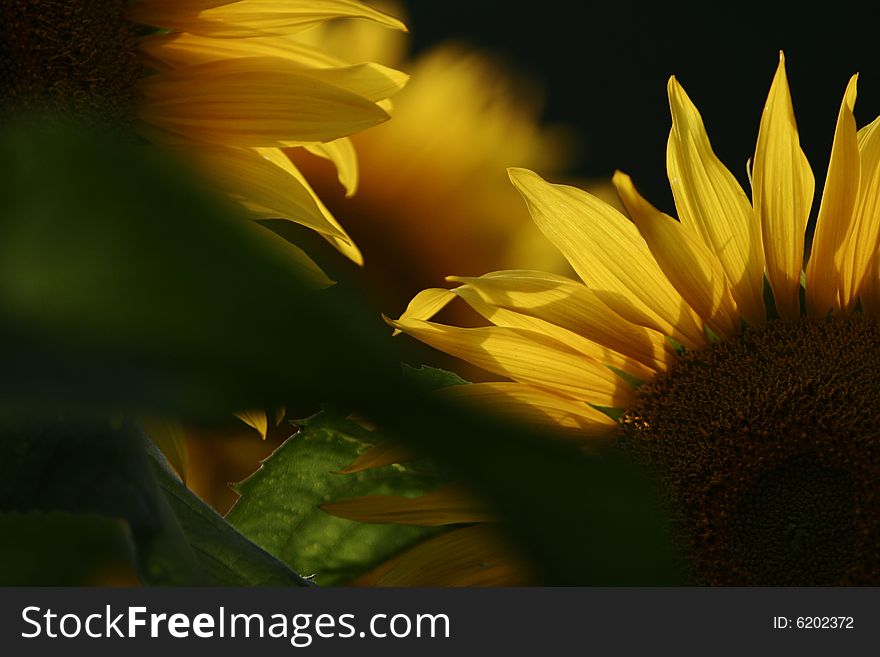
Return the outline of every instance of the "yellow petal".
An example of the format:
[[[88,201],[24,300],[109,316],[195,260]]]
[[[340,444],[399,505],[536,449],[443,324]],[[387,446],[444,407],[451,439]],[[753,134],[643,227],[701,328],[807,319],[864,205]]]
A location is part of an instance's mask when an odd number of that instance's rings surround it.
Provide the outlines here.
[[[433,347],[496,374],[538,387],[556,391],[563,395],[603,407],[627,408],[634,399],[633,390],[608,368],[596,361],[543,334],[523,329],[501,327],[461,328],[416,320],[388,321],[392,326]]]
[[[629,322],[615,313],[584,285],[563,277],[548,273],[523,270],[507,270],[489,273],[481,277],[448,277],[449,280],[465,283],[480,293],[487,303],[541,319],[568,330],[638,361],[655,370],[664,371],[675,358],[667,340],[658,332]]]
[[[409,79],[408,74],[373,62],[352,65],[292,39],[281,37],[246,39],[219,39],[179,33],[150,36],[141,41],[139,47],[142,55],[158,69],[178,69],[233,59],[250,59],[256,62],[271,59],[317,81],[349,91],[370,101],[377,102],[391,97],[403,88]]]
[[[268,148],[257,148],[257,152],[283,170],[300,184],[311,197],[325,221],[336,230],[335,234],[321,231],[322,236],[340,252],[358,265],[363,265],[363,257],[360,251],[353,241],[323,202],[300,171],[280,149]]]
[[[251,410],[249,411],[243,411],[235,414],[238,418],[248,425],[256,430],[265,441],[268,431],[268,419],[265,412],[261,410]]]
[[[605,437],[618,428],[618,424],[607,415],[584,403],[524,384],[508,382],[491,382],[451,386],[438,390],[435,394],[442,398],[475,405],[479,409],[485,409],[510,422],[521,422],[528,426],[555,434],[561,433],[569,436],[585,438]]]
[[[868,270],[880,239],[880,117],[857,133],[860,158],[860,180],[858,196],[854,208],[853,221],[847,244],[843,265],[841,292],[842,305],[850,311],[854,307],[862,281]]]
[[[753,168],[752,185],[755,212],[761,227],[766,265],[766,273],[780,317],[794,322],[800,318],[799,290],[804,259],[804,237],[813,199],[815,180],[809,164],[801,148],[785,68],[784,56],[780,52],[780,61],[762,114]]]
[[[256,37],[243,39],[235,38],[215,38],[182,32],[150,35],[142,38],[139,43],[139,54],[154,68],[160,70],[178,68],[220,60],[245,57],[274,57],[289,61],[303,68],[318,68],[346,66],[350,63],[334,56],[320,48],[290,37]]]
[[[390,523],[423,526],[436,526],[493,521],[493,517],[474,497],[457,488],[448,486],[414,498],[383,495],[367,496],[323,504],[319,507],[329,514],[355,521],[373,523]]]
[[[196,144],[190,148],[204,170],[211,175],[209,182],[260,217],[288,219],[329,236],[348,240],[347,235],[325,217],[318,206],[314,197],[302,182],[281,166],[280,157],[286,159],[278,148],[273,155],[268,149],[246,149]]]
[[[312,141],[331,141],[385,121],[389,115],[368,99],[307,74],[299,67],[276,58],[250,57],[209,62],[146,77],[140,86],[144,99],[139,117],[147,124],[191,139],[231,146],[293,146]]]
[[[479,290],[466,284],[452,291],[481,315],[497,326],[525,329],[546,335],[602,364],[616,368],[642,381],[650,380],[656,372],[651,368],[636,360],[589,340],[578,334],[536,317],[521,313],[518,309],[501,308],[492,304],[485,299]],[[454,276],[449,279],[455,280]]]
[[[376,102],[389,98],[394,95],[404,87],[409,79],[408,74],[374,63],[365,63],[346,67],[322,68],[310,68],[302,69],[303,74],[327,84],[350,92],[368,100]]]
[[[478,525],[448,532],[424,542],[387,562],[353,584],[363,586],[391,586],[395,587],[432,586],[520,586],[530,583],[530,569],[520,556],[510,549],[494,527],[490,525]]]
[[[848,83],[840,109],[824,189],[817,220],[810,257],[806,271],[806,298],[808,310],[812,315],[822,317],[830,311],[840,309],[839,285],[843,262],[845,238],[850,231],[854,207],[859,189],[860,167],[856,126],[853,111],[857,93],[857,74]]]
[[[359,172],[357,154],[350,139],[346,137],[325,143],[306,144],[304,148],[311,153],[332,162],[336,168],[339,181],[344,187],[346,197],[351,197],[357,191]]]
[[[638,193],[629,176],[619,171],[614,173],[613,182],[626,208],[665,275],[688,303],[717,335],[730,339],[739,333],[739,316],[729,283],[718,259],[692,231],[668,215],[657,210]]]
[[[696,348],[705,344],[705,338],[698,317],[664,276],[635,226],[614,208],[586,192],[567,186],[549,184],[532,171],[512,168],[508,170],[513,183],[526,200],[532,217],[541,230],[563,254],[587,286],[607,305],[618,314],[634,324],[648,327],[670,336],[687,347]]]
[[[339,471],[340,474],[350,474],[370,469],[378,468],[397,463],[404,463],[412,460],[416,457],[408,446],[393,440],[386,440],[373,446],[367,450],[345,468]]]
[[[764,265],[760,229],[748,199],[736,179],[714,154],[700,114],[676,79],[671,77],[668,86],[668,93],[673,122],[667,146],[667,169],[679,219],[701,237],[708,248],[716,254],[726,274],[740,312],[751,325],[762,325],[766,320],[763,296],[763,273]]]
[[[450,290],[441,288],[429,288],[418,293],[409,303],[403,314],[400,316],[399,321],[420,320],[428,320],[438,313],[456,297],[455,293]],[[396,328],[392,335],[397,335],[402,332]]]
[[[290,34],[307,29],[330,19],[342,17],[353,17],[370,19],[391,28],[406,31],[404,24],[397,19],[355,0],[289,0],[282,2],[271,0],[141,0],[130,5],[128,19],[142,24],[191,32],[209,36],[226,37],[245,37],[275,34]]]

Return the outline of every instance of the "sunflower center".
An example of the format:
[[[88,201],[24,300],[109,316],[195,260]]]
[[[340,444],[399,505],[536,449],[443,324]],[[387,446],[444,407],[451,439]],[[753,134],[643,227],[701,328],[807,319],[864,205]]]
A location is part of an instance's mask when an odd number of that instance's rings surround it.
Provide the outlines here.
[[[4,0],[0,11],[0,114],[4,119],[27,116],[36,112],[81,120],[126,121],[136,97],[136,84],[142,73],[136,50],[137,42],[133,25],[125,19],[125,0]]]
[[[655,471],[667,501],[695,583],[715,585],[819,585],[880,584],[880,322],[862,315],[846,319],[773,322],[762,328],[745,331],[738,339],[684,354],[668,373],[639,388],[637,403],[622,416],[621,446]]]

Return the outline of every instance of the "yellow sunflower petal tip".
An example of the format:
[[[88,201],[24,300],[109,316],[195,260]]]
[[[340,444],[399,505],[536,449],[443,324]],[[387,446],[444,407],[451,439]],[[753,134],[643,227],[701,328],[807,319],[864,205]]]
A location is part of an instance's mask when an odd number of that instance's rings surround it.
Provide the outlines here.
[[[531,195],[531,188],[536,184],[547,183],[539,174],[529,169],[516,167],[509,167],[507,170],[509,178],[517,190],[528,200]]]

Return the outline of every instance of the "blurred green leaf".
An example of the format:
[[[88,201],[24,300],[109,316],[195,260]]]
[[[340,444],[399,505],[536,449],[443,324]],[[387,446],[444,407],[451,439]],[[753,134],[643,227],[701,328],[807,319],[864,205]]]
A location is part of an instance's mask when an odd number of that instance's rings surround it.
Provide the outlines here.
[[[0,179],[0,347],[0,399],[13,408],[23,403],[45,402],[135,405],[200,413],[277,406],[285,402],[350,397],[396,374],[379,314],[339,290],[314,291],[276,235],[209,193],[196,175],[151,146],[128,141],[117,133],[101,134],[48,125],[18,126],[0,131],[0,156],[5,174]]]
[[[343,584],[433,532],[420,527],[385,524],[366,524],[332,516],[318,508],[323,503],[367,495],[418,495],[437,486],[443,480],[434,467],[424,462],[392,466],[350,474],[338,473],[378,440],[377,436],[354,422],[328,413],[324,413],[303,422],[303,428],[273,453],[251,477],[235,486],[241,497],[227,516],[230,522],[252,540],[302,573],[314,574],[316,583],[324,585]]]
[[[59,512],[32,512],[28,513],[0,513],[0,584],[4,586],[46,586],[131,585],[137,583],[135,567],[134,547],[127,524],[121,520],[95,515],[76,515]]]
[[[119,424],[92,418],[58,416],[37,418],[4,418],[0,428],[0,513],[27,513],[35,511],[98,515],[123,521],[128,525],[136,549],[137,569],[142,580],[149,583],[182,585],[205,583],[205,574],[157,483],[136,428],[129,423]]]

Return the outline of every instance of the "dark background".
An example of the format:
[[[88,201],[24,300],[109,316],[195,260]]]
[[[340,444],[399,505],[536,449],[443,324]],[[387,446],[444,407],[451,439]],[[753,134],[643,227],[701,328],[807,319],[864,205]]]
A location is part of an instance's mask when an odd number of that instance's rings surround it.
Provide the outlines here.
[[[548,0],[533,3],[492,0],[411,0],[406,4],[416,52],[441,39],[454,38],[499,52],[513,68],[541,81],[546,93],[546,120],[574,125],[580,131],[582,148],[574,172],[583,176],[607,178],[619,167],[632,175],[642,191],[665,211],[673,208],[665,176],[665,150],[670,121],[666,97],[666,79],[674,73],[703,114],[715,151],[748,191],[745,167],[754,150],[761,110],[777,64],[779,50],[783,48],[803,147],[815,173],[819,200],[837,114],[846,82],[855,71],[861,73],[856,114],[860,128],[880,114],[880,68],[876,52],[878,26],[876,12],[851,2],[794,3],[754,2],[583,2]]]

